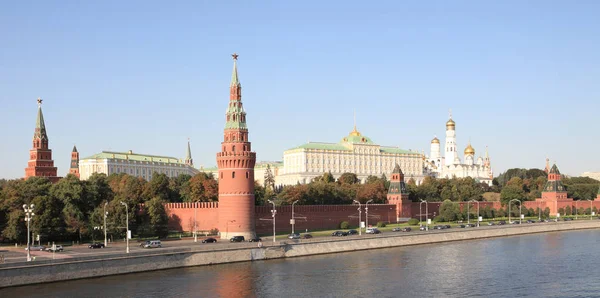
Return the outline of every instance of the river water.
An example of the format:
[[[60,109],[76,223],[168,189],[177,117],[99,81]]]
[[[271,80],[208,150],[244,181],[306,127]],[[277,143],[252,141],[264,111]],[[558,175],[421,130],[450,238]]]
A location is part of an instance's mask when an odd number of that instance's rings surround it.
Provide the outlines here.
[[[0,297],[223,297],[457,297],[600,297],[600,266],[596,258],[600,245],[600,230],[586,230],[551,233],[405,247],[287,259],[177,269],[12,288],[0,289]]]

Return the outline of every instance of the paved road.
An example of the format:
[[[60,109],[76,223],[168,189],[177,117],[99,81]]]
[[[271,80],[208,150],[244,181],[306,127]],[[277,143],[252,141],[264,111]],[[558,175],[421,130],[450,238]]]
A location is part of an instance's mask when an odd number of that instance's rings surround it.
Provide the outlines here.
[[[65,251],[53,253],[48,251],[31,251],[31,255],[37,260],[41,260],[64,259],[86,257],[123,254],[126,250],[126,246],[125,242],[120,242],[116,243],[109,243],[108,248],[92,249],[88,248],[88,243],[80,245],[68,246],[64,247]],[[156,248],[163,250],[168,249],[183,250],[188,249],[199,250],[230,249],[228,248],[249,247],[256,246],[258,243],[232,243],[220,240],[216,243],[200,243],[203,238],[199,238],[197,243],[193,242],[193,238],[186,238],[179,240],[162,241],[162,248]],[[475,228],[460,228],[454,227],[450,229],[422,231],[415,228],[410,232],[391,232],[391,231],[376,235],[367,235],[367,234],[342,237],[321,236],[310,239],[291,240],[277,237],[278,245],[282,242],[292,242],[296,243],[339,240],[348,240],[360,238],[372,238],[387,237],[420,234],[427,233],[444,233],[460,231],[466,231]],[[23,246],[17,248],[13,247],[4,247],[0,248],[0,255],[4,255],[5,263],[26,262],[26,252]],[[147,252],[153,249],[146,249],[139,246],[139,242],[133,240],[130,244],[130,253],[143,252]],[[514,227],[519,225],[504,225],[486,226],[477,227],[476,229],[498,229]],[[263,246],[269,246],[274,245],[271,238],[263,238]],[[535,223],[535,225],[542,224],[546,225],[551,224],[568,224],[568,222]]]

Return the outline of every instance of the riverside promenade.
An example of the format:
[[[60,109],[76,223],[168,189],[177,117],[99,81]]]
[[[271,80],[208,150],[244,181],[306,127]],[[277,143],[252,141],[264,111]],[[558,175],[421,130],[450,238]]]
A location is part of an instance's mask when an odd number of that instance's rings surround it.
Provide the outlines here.
[[[569,230],[596,229],[600,228],[600,220],[581,220],[569,222],[557,222],[501,226],[486,226],[477,228],[440,230],[421,232],[399,233],[387,233],[379,235],[367,235],[339,238],[327,237],[304,240],[287,240],[274,243],[265,241],[261,248],[254,243],[228,243],[217,246],[196,243],[192,246],[146,250],[138,250],[128,254],[117,252],[91,256],[30,262],[17,262],[0,265],[0,287],[6,287],[78,279],[183,267],[207,265],[296,257],[343,252],[445,242],[552,232],[568,232]]]

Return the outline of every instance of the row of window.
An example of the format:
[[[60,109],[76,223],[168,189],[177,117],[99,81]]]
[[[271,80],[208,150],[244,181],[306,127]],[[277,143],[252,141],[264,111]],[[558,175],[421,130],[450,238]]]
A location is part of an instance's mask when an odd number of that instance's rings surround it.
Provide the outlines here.
[[[245,174],[246,179],[249,179],[249,173],[248,170]],[[223,179],[224,177],[224,175],[222,171],[220,174],[220,179]],[[236,174],[235,176],[235,171],[233,171],[231,177],[231,178],[235,178]]]

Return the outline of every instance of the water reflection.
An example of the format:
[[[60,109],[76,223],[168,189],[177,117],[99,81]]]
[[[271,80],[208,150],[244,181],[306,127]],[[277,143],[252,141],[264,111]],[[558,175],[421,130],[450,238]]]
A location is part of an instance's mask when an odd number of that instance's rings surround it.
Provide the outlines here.
[[[595,277],[599,274],[594,261],[594,253],[600,242],[600,231],[575,231],[429,245],[425,245],[279,260],[251,262],[170,270],[15,288],[1,289],[2,297],[24,297],[41,294],[45,297],[282,297],[431,297],[595,297],[600,289]]]

